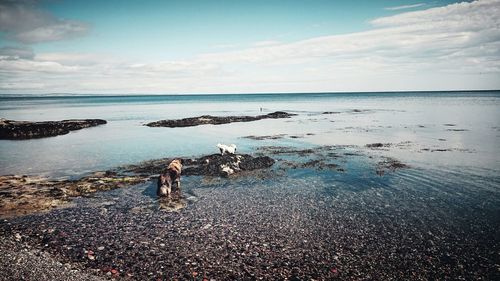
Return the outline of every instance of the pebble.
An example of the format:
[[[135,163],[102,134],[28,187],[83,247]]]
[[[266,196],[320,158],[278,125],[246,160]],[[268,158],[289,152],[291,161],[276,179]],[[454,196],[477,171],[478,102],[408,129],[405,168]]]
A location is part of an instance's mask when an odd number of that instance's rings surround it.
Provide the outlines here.
[[[460,217],[440,217],[435,213],[440,207],[426,209],[426,196],[418,196],[409,201],[395,193],[389,198],[384,197],[390,189],[383,189],[382,196],[373,196],[373,191],[348,192],[340,183],[333,191],[334,195],[309,183],[308,177],[295,179],[280,178],[278,183],[260,182],[253,177],[248,185],[245,179],[218,180],[211,188],[194,188],[200,201],[177,213],[156,212],[152,207],[156,201],[140,191],[134,196],[134,189],[101,193],[91,200],[98,201],[125,192],[113,208],[109,208],[109,216],[99,216],[99,209],[79,208],[60,210],[38,216],[13,219],[11,225],[0,224],[0,231],[9,234],[13,241],[17,233],[23,233],[23,241],[40,249],[48,241],[49,247],[41,252],[55,253],[71,262],[85,257],[86,262],[74,264],[86,271],[107,266],[108,270],[97,273],[101,277],[116,278],[111,271],[114,266],[117,274],[128,276],[133,273],[133,280],[174,280],[201,280],[205,277],[218,280],[332,280],[334,276],[355,279],[371,276],[378,280],[425,279],[437,276],[447,276],[451,279],[485,279],[499,267],[479,267],[480,255],[493,260],[496,241],[476,241],[468,228],[461,228],[459,222],[470,222],[476,229],[488,234],[495,233],[495,223],[484,228],[486,219],[476,216],[477,224],[467,212]],[[439,254],[446,250],[451,252],[451,261],[457,261],[461,265],[455,265],[442,258],[424,259],[423,254],[429,255],[429,245],[433,253]],[[36,236],[50,225],[66,231],[69,235],[63,238],[59,234]],[[152,212],[138,214],[121,210],[129,210],[136,206],[142,206]],[[188,178],[184,186],[199,184],[196,179]],[[439,232],[439,237],[429,239],[428,230]],[[96,255],[90,250],[80,251],[84,245],[100,252]],[[438,199],[450,199],[447,194],[433,195]],[[377,212],[390,202],[390,209]],[[376,212],[365,209],[361,204],[372,207]],[[403,196],[408,195],[403,187],[400,191]],[[294,184],[292,188],[285,186],[290,182]],[[421,215],[416,221],[413,214]],[[418,276],[410,276],[411,272],[416,272]],[[71,222],[75,217],[79,223]],[[398,185],[390,185],[397,190]],[[411,190],[419,195],[419,190]]]

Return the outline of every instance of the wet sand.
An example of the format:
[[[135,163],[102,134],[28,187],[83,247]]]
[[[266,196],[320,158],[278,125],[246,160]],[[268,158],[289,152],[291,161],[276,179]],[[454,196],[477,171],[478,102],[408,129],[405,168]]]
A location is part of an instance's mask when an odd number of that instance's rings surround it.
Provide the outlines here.
[[[500,236],[498,175],[487,178],[470,173],[465,179],[462,171],[442,171],[417,168],[371,153],[375,149],[385,149],[392,146],[383,144],[362,147],[332,146],[319,148],[261,147],[260,152],[278,159],[272,169],[256,170],[241,176],[227,178],[196,176],[183,178],[184,198],[188,204],[185,209],[172,212],[161,209],[155,195],[155,181],[94,194],[90,197],[76,199],[73,206],[41,214],[7,219],[0,222],[0,243],[5,250],[12,241],[29,246],[54,260],[81,269],[80,276],[134,280],[252,280],[256,279],[271,280],[357,280],[362,279],[385,280],[479,279],[494,280],[499,278],[500,268],[498,260]],[[10,274],[11,260],[3,258],[0,263],[1,278],[6,280],[33,279],[29,263],[16,265],[16,275]],[[41,267],[54,268],[51,264]]]

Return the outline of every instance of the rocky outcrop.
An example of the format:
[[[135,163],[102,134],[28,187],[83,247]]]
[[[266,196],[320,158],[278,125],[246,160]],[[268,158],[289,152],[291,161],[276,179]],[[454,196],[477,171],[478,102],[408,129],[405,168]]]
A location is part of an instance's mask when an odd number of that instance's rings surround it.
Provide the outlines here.
[[[226,177],[242,171],[248,171],[272,167],[271,166],[276,162],[271,158],[266,156],[256,157],[246,154],[239,155],[229,154],[222,155],[218,154],[213,154],[191,161],[190,165],[185,168],[183,172],[186,175],[194,175],[217,176]]]
[[[17,216],[50,209],[66,204],[75,197],[87,195],[96,192],[131,186],[145,182],[153,176],[163,172],[172,159],[160,159],[141,163],[104,172],[96,172],[88,176],[83,177],[77,180],[53,180],[38,176],[12,175],[0,176],[0,217]],[[275,161],[271,158],[266,156],[255,157],[247,154],[238,155],[230,154],[221,155],[215,154],[193,159],[183,159],[184,167],[182,176],[200,175],[205,176],[226,177],[241,172],[272,167]]]
[[[48,137],[67,134],[71,131],[96,126],[108,123],[104,120],[100,119],[76,119],[57,121],[44,121],[40,122],[18,121],[4,119],[0,119],[0,139],[9,139],[13,140],[28,139]]]
[[[153,127],[187,127],[210,124],[217,125],[238,122],[248,122],[260,120],[265,119],[270,119],[289,118],[297,114],[293,114],[285,112],[278,111],[264,115],[252,116],[217,116],[205,115],[197,117],[193,117],[181,119],[167,120],[162,120],[146,124],[146,126]]]
[[[266,156],[254,157],[247,154],[227,154],[223,155],[217,154],[213,154],[194,159],[188,158],[182,158],[183,164],[182,176],[200,175],[205,176],[227,176],[242,171],[248,171],[267,168],[271,167],[275,162],[275,160]],[[171,159],[168,158],[148,161],[136,165],[132,165],[122,168],[124,173],[133,173],[145,176],[150,176],[163,172]]]
[[[80,196],[100,191],[109,190],[141,183],[146,181],[148,177],[118,175],[114,173],[98,172],[78,180],[51,180],[43,177],[35,176],[22,176],[12,175],[0,176],[0,217],[14,216],[32,213],[38,211],[51,209],[70,202],[72,197]]]

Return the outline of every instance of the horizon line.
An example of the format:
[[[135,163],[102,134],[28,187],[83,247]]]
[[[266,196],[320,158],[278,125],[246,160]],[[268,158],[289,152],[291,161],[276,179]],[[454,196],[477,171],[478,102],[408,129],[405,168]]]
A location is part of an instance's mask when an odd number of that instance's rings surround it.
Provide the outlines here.
[[[404,90],[382,91],[339,91],[317,92],[253,92],[231,93],[35,93],[31,94],[15,93],[0,93],[0,97],[4,97],[8,96],[15,97],[30,97],[28,96],[37,97],[111,97],[146,96],[207,96],[214,95],[212,96],[235,95],[274,95],[297,94],[359,94],[382,93],[429,93],[444,92],[448,93],[459,92],[498,92],[500,89],[481,89],[467,90],[461,89],[463,90]]]

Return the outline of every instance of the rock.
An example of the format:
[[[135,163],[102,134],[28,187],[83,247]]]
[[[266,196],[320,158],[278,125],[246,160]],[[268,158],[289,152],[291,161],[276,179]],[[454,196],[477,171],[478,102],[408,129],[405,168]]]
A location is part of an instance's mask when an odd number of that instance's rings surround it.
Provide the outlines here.
[[[384,144],[382,143],[370,143],[372,144],[367,144],[366,147],[371,148],[375,148],[388,147],[392,145],[389,143]]]
[[[146,126],[153,127],[188,127],[193,126],[204,125],[208,124],[217,125],[238,122],[248,122],[255,121],[263,119],[268,119],[289,118],[296,115],[285,112],[278,111],[264,115],[252,116],[216,116],[206,115],[195,117],[185,118],[181,119],[167,120],[162,120],[146,124]]]
[[[114,171],[97,172],[77,180],[51,180],[43,177],[14,175],[0,176],[0,217],[8,217],[28,214],[65,205],[75,197],[81,196],[97,192],[136,185],[149,180],[152,175],[162,172],[167,166],[171,159],[159,159],[125,167],[118,168]],[[276,162],[272,158],[265,156],[256,157],[246,154],[237,155],[231,154],[214,154],[194,159],[189,158],[183,159],[184,163],[183,176],[195,175],[225,177],[244,171],[269,168]],[[175,200],[177,201],[161,202],[161,208],[172,210],[178,210],[186,206],[186,200]],[[132,213],[140,213],[144,211],[139,208],[131,208]],[[106,208],[100,208],[100,212],[103,216],[108,212]],[[196,197],[191,196],[189,200],[196,201]]]
[[[376,170],[376,174],[380,176],[383,176],[387,170],[393,172],[399,169],[408,168],[409,168],[409,166],[403,163],[402,163],[398,160],[392,158],[386,157],[384,157],[384,160],[380,161],[377,165]]]
[[[255,136],[253,135],[241,137],[244,138],[255,140],[273,140],[285,138],[286,134],[278,134],[276,135],[271,135]]]
[[[67,134],[71,131],[106,124],[107,122],[101,119],[76,119],[57,121],[44,121],[40,122],[18,121],[4,119],[0,119],[0,139],[7,139],[16,140],[38,138],[48,137]]]
[[[225,177],[243,171],[249,171],[258,169],[269,168],[276,162],[271,158],[266,156],[256,157],[246,154],[237,155],[227,154],[223,155],[217,154],[212,155],[204,156],[189,164],[192,165],[185,165],[186,167],[183,171],[183,175],[188,175],[222,176]]]
[[[113,177],[105,177],[104,174],[95,173],[95,174],[76,180],[51,180],[43,177],[35,176],[28,176],[12,175],[0,176],[0,189],[3,193],[0,197],[0,217],[6,217],[27,214],[43,210],[50,209],[64,205],[69,202],[71,198],[99,191],[109,190],[137,184],[147,181],[147,177],[117,175]]]

